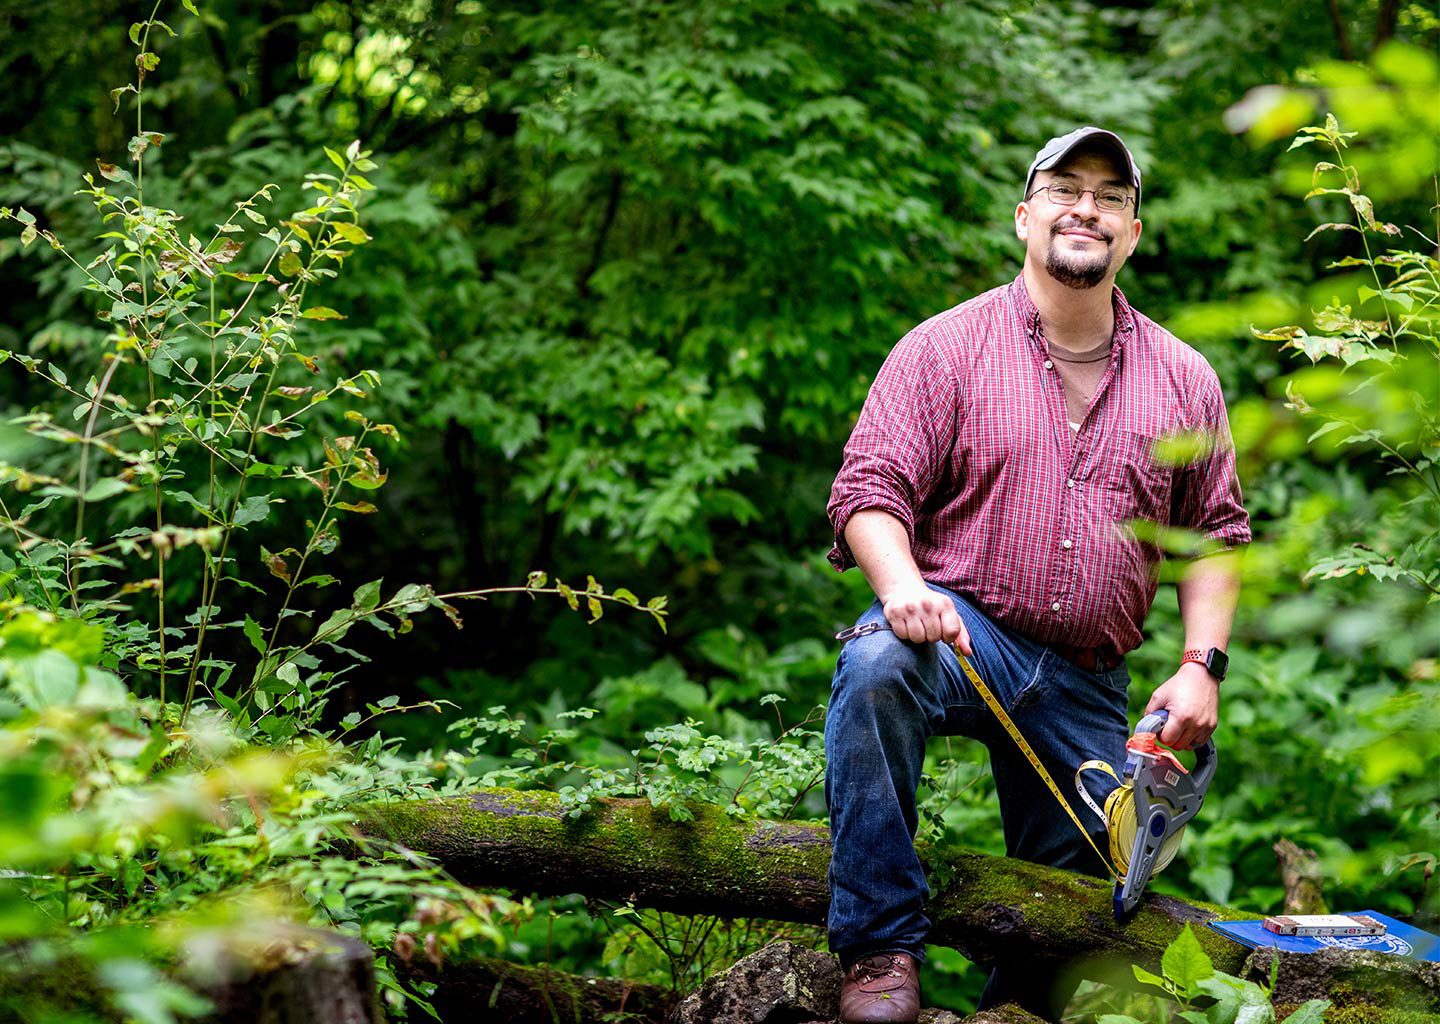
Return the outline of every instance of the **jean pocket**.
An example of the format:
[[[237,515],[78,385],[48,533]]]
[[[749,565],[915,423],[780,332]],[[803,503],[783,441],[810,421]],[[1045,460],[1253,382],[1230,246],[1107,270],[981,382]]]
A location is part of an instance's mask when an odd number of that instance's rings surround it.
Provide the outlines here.
[[[1019,690],[1009,709],[1014,712],[1039,705],[1048,699],[1054,689],[1058,670],[1058,656],[1046,649],[1037,660],[1034,673],[1024,686]]]

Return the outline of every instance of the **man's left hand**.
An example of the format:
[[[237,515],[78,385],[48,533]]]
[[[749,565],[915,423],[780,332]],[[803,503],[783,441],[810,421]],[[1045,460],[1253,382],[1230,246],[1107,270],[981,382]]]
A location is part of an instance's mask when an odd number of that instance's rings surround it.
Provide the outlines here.
[[[1176,749],[1192,749],[1205,743],[1218,725],[1219,682],[1211,676],[1204,666],[1194,663],[1184,663],[1179,670],[1155,690],[1146,707],[1146,713],[1162,708],[1169,712],[1169,719],[1159,735],[1159,742]]]

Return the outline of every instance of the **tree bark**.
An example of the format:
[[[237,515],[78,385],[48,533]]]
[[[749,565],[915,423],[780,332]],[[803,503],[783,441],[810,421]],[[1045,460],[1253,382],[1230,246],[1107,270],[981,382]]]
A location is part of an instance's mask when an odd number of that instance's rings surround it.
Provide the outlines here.
[[[585,977],[543,967],[527,967],[489,958],[443,964],[440,968],[418,958],[410,964],[397,963],[397,973],[410,980],[433,982],[438,988],[428,1000],[443,1021],[494,1020],[514,1024],[598,1024],[608,1019],[621,1019],[637,1024],[664,1024],[671,1008],[670,993],[665,987],[618,980]]]
[[[1318,858],[1314,851],[1303,849],[1287,838],[1281,838],[1273,848],[1280,865],[1282,881],[1285,893],[1282,911],[1285,915],[1325,914],[1329,912],[1323,893]]]
[[[338,933],[279,923],[268,923],[239,939],[222,938],[220,950],[203,965],[193,960],[186,965],[186,982],[215,1002],[214,1014],[203,1019],[211,1024],[381,1024],[384,1018],[378,1002],[373,950],[366,942]]]

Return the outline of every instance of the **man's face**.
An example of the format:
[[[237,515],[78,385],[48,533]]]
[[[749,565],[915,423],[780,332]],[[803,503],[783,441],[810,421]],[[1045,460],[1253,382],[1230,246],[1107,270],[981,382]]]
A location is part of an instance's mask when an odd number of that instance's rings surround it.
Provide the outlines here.
[[[1125,172],[1107,152],[1084,152],[1070,157],[1054,170],[1038,172],[1031,187],[1031,198],[1018,205],[1015,216],[1017,236],[1026,243],[1026,263],[1064,285],[1079,290],[1110,283],[1132,253],[1143,228],[1133,205],[1134,188],[1128,185]],[[1075,205],[1069,207],[1052,202],[1042,187],[1059,181],[1081,190],[1118,188],[1132,196],[1132,202],[1119,211],[1099,210],[1092,191],[1084,191]]]

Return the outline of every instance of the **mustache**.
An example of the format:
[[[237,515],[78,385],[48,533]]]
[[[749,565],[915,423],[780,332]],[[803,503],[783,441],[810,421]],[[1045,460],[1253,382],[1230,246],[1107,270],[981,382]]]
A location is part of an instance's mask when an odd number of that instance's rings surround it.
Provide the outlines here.
[[[1050,232],[1053,237],[1066,230],[1074,228],[1082,228],[1098,235],[1107,243],[1114,240],[1114,234],[1095,219],[1087,221],[1075,215],[1070,215],[1061,219],[1051,226]]]

